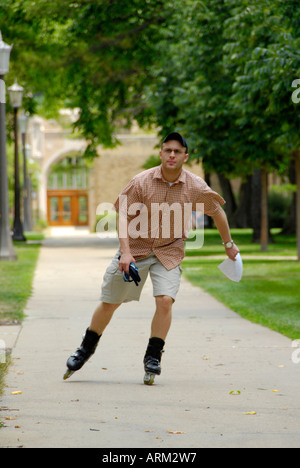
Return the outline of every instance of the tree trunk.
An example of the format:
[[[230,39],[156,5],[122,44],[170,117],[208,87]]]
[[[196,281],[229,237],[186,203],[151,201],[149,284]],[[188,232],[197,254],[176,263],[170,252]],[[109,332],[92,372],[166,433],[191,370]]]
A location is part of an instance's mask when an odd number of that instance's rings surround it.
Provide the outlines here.
[[[234,223],[237,228],[247,228],[252,227],[251,210],[251,203],[252,181],[252,176],[248,176],[246,180],[242,184],[240,189],[239,196],[238,205],[236,210],[234,213]]]
[[[256,169],[252,175],[251,208],[251,227],[253,228],[253,232],[252,243],[260,243],[261,225],[261,173],[260,169]]]
[[[234,195],[231,186],[230,180],[228,179],[223,175],[222,174],[218,174],[218,178],[221,186],[223,196],[226,201],[225,210],[229,223],[231,227],[236,227],[234,221],[234,214],[236,210],[237,207]]]
[[[296,213],[296,229],[297,243],[298,261],[300,261],[300,150],[295,151],[295,164],[296,174],[297,192]]]
[[[268,239],[269,235],[268,222],[268,182],[267,178],[268,174],[266,169],[264,167],[261,171],[261,235],[260,239],[261,243],[261,251],[266,252],[268,248]]]
[[[292,195],[292,201],[286,220],[285,220],[283,228],[281,232],[282,234],[291,235],[296,235],[296,200],[297,196],[295,192]],[[289,171],[289,180],[291,184],[295,185],[296,183],[295,162],[296,158],[295,157],[291,157]]]
[[[211,216],[204,215],[205,219],[205,227],[209,229],[211,229],[213,226],[213,220]],[[211,185],[210,174],[205,172],[205,181],[208,185],[210,187]]]

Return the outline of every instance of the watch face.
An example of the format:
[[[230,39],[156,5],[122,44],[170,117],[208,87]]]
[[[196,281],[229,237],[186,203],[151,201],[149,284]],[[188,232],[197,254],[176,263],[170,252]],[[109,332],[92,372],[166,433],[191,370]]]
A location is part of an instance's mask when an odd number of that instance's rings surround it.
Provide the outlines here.
[[[228,248],[232,248],[233,244],[233,242],[229,242],[225,244],[225,247]]]

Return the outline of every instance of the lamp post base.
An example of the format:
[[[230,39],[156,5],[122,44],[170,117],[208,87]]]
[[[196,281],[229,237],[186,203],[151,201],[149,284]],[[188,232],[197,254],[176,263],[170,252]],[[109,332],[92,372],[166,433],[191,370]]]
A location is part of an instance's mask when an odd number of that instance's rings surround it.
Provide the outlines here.
[[[0,248],[0,260],[3,261],[10,261],[17,260],[17,255],[13,249],[11,252],[4,251],[2,252]]]
[[[0,236],[0,260],[17,260],[17,255],[14,249],[10,234],[10,232],[6,233],[7,232],[3,233]]]
[[[21,222],[17,223],[15,223],[14,226],[12,239],[15,241],[26,241],[26,239],[23,232],[23,228]]]

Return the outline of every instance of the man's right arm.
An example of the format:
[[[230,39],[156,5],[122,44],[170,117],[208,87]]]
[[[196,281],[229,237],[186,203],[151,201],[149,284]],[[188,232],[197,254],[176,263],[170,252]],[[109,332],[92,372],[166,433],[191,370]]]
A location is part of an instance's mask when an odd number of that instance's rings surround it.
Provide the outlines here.
[[[120,249],[121,255],[119,263],[119,267],[120,271],[125,271],[128,275],[129,273],[129,267],[131,262],[135,263],[135,260],[130,251],[129,240],[129,238],[120,238],[119,236],[120,245]]]
[[[135,263],[135,260],[130,251],[129,236],[127,222],[127,217],[124,212],[124,214],[120,213],[119,216],[118,232],[120,247],[121,256],[119,262],[119,268],[121,272],[124,271],[128,274],[129,274],[129,267],[131,262]],[[123,223],[121,222],[125,222],[127,223],[121,227],[123,228],[120,228],[120,223]],[[120,237],[120,232],[122,232],[122,233]],[[123,215],[123,220],[122,218]]]

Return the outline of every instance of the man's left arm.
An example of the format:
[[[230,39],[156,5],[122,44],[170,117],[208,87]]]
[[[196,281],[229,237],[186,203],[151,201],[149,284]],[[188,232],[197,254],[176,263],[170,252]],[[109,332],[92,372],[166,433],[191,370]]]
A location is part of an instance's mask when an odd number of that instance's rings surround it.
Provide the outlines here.
[[[212,216],[216,226],[219,232],[223,242],[225,244],[231,241],[232,241],[230,230],[227,218],[225,211],[221,208],[216,215]],[[227,256],[232,260],[235,260],[236,255],[240,252],[239,251],[238,247],[234,244],[231,248],[225,248]]]

